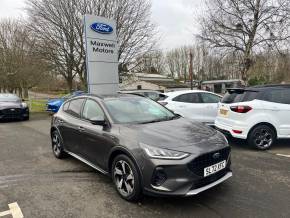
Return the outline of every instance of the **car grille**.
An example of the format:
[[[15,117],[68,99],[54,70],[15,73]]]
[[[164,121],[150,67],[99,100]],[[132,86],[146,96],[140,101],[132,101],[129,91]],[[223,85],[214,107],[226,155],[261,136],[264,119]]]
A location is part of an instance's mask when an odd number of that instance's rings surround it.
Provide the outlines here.
[[[228,160],[230,153],[230,147],[226,147],[226,148],[216,151],[204,154],[196,158],[188,164],[189,169],[195,174],[202,177],[204,176],[204,168],[215,164],[220,162],[224,160],[229,161]],[[216,152],[217,154],[217,152],[221,155],[217,158],[215,158],[213,157]],[[228,161],[227,163],[227,165],[229,165]],[[222,170],[220,171],[224,171],[226,170]]]
[[[0,111],[0,115],[1,115],[5,118],[9,119],[18,118],[21,116],[22,110],[19,108],[11,108],[9,109],[4,109]]]
[[[196,181],[191,188],[191,190],[192,190],[203,187],[212,183],[218,180],[224,176],[225,176],[228,171],[230,170],[227,169],[223,169],[225,170],[222,170],[216,173],[201,179]]]

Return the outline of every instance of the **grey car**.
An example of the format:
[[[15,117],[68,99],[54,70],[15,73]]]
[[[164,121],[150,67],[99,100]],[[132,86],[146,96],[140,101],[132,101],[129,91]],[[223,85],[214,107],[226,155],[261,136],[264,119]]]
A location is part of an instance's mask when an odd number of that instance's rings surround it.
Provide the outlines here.
[[[133,95],[120,94],[115,96],[107,96],[85,95],[73,98],[65,102],[57,113],[52,117],[51,130],[52,147],[54,155],[58,158],[63,158],[68,154],[74,157],[105,174],[111,176],[117,191],[121,197],[129,201],[138,201],[143,194],[173,196],[188,196],[197,194],[214,186],[224,181],[232,176],[230,154],[230,148],[224,136],[217,131],[202,124],[192,122],[173,113],[161,105],[147,98]]]

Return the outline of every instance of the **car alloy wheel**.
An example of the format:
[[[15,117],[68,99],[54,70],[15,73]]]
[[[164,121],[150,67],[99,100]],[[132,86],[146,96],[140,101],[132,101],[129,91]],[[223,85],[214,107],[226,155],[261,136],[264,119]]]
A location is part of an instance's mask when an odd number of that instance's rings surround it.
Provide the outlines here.
[[[62,143],[59,133],[56,131],[55,130],[52,134],[52,138],[51,136],[52,142],[52,149],[55,156],[55,157],[60,159],[64,157],[65,157],[65,153],[63,149]]]
[[[53,145],[53,151],[56,156],[60,156],[59,155],[61,151],[60,148],[61,150],[60,145],[60,140],[57,134],[54,134],[52,139]]]
[[[266,125],[262,125],[255,127],[251,132],[249,138],[249,143],[255,147],[261,150],[265,150],[271,147],[274,143],[276,138],[275,137],[275,133],[271,128]]]
[[[256,132],[255,135],[255,140],[256,146],[264,148],[266,147],[266,148],[270,146],[271,146],[271,145],[273,141],[271,133],[270,133],[265,129],[260,129],[260,131]]]
[[[142,197],[141,177],[139,173],[138,167],[131,158],[124,154],[121,154],[114,158],[111,168],[111,173],[114,184],[117,191],[122,198],[128,201],[135,202],[141,199]]]
[[[119,192],[122,196],[127,197],[131,195],[133,193],[134,189],[134,175],[132,170],[130,166],[126,161],[122,160],[121,160],[117,162],[116,163],[114,168],[114,172],[113,172],[115,184]]]

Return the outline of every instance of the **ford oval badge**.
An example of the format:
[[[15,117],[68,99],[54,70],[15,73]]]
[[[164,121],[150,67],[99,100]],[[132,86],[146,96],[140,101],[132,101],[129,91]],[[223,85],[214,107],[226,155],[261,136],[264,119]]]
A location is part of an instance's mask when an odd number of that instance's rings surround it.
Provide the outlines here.
[[[94,23],[91,25],[91,29],[96,32],[103,34],[109,34],[113,32],[113,28],[110,26],[106,24],[102,23]]]
[[[213,158],[216,159],[220,158],[221,154],[218,152],[214,154],[213,153]]]

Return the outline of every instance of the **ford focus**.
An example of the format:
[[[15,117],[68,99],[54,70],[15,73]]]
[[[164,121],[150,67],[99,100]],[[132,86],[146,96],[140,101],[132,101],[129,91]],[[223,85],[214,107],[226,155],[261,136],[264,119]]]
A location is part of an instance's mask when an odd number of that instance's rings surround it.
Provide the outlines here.
[[[70,155],[76,158],[99,171],[111,177],[117,191],[122,198],[129,201],[137,201],[143,194],[173,196],[188,196],[195,195],[225,181],[232,176],[230,148],[225,137],[217,131],[202,124],[190,121],[175,114],[161,105],[147,98],[133,95],[120,94],[115,96],[107,96],[85,95],[73,98],[65,102],[60,109],[52,118],[51,129],[52,151],[56,158],[61,158]]]

